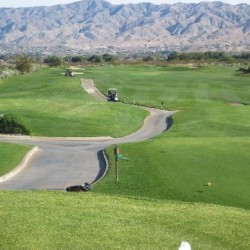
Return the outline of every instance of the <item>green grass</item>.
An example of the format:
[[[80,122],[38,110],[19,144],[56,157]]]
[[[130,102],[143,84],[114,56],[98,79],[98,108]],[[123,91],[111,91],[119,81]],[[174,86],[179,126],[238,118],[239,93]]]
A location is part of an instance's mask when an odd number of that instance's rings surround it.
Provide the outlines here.
[[[230,106],[230,102],[250,103],[250,91],[249,77],[237,75],[236,68],[228,67],[207,67],[196,69],[183,67],[121,66],[115,67],[86,68],[86,78],[93,78],[100,89],[105,93],[108,87],[118,87],[120,97],[126,102],[134,102],[159,107],[162,100],[165,109],[182,110],[174,115],[174,125],[168,132],[146,142],[119,145],[121,153],[129,157],[130,161],[119,161],[119,183],[115,183],[113,147],[108,148],[110,166],[107,177],[93,187],[93,192],[87,193],[35,192],[20,192],[0,191],[0,221],[0,249],[86,249],[177,249],[182,240],[190,242],[193,249],[249,249],[250,218],[249,213],[250,203],[249,198],[250,156],[248,151],[250,144],[250,106]],[[79,89],[79,79],[62,79],[59,70],[54,71],[46,69],[31,76],[0,82],[0,111],[13,110],[26,116],[26,121],[32,128],[33,134],[55,135],[55,123],[49,121],[51,117],[60,123],[61,133],[71,125],[74,132],[77,126],[64,118],[71,115],[75,122],[82,121],[79,117],[88,117],[91,124],[83,131],[95,134],[97,128],[95,119],[99,104]],[[102,104],[102,109],[124,113],[125,120],[131,122],[137,114],[125,105]],[[145,114],[140,112],[141,116],[132,128],[139,127]],[[124,129],[124,133],[131,133],[125,122],[124,126],[119,124],[119,129]],[[99,130],[107,132],[105,118]],[[17,92],[12,87],[17,85],[17,80],[22,82]],[[38,76],[42,77],[37,85],[32,84]],[[112,116],[111,111],[105,111],[108,119]],[[45,121],[51,125],[51,132],[46,126]],[[41,112],[39,108],[42,103],[45,107]],[[82,112],[81,107],[89,106]],[[27,105],[34,103],[34,108]],[[36,98],[30,97],[32,93]],[[53,85],[48,84],[49,80]]]
[[[129,161],[119,161],[119,183],[115,182],[113,149],[111,146],[108,151],[110,164],[108,176],[94,187],[95,192],[138,197],[167,200],[175,200],[210,203],[239,207],[250,209],[250,204],[249,200],[250,194],[249,184],[250,174],[249,157],[250,137],[246,138],[235,137],[233,138],[170,138],[166,135],[152,140],[148,142],[123,145],[120,145],[120,151],[130,159]],[[206,185],[211,182],[211,186]]]
[[[108,67],[92,68],[88,68],[86,72],[90,78],[94,78],[98,87],[105,93],[107,88],[111,86],[118,88],[120,96],[126,102],[133,102],[146,104],[150,106],[160,107],[162,100],[166,109],[185,109],[193,105],[202,103],[221,102],[227,103],[230,102],[244,102],[250,104],[249,97],[250,88],[249,77],[238,76],[237,68],[229,67],[211,66],[194,69],[186,67],[168,66],[164,67],[144,66],[131,66]]]
[[[235,68],[229,67],[207,67],[195,69],[184,67],[123,66],[117,68],[113,67],[89,69],[89,74],[94,77],[97,84],[103,91],[107,86],[107,82],[112,82],[114,87],[118,88],[121,95],[126,101],[130,102],[134,99],[138,102],[157,107],[163,100],[165,108],[181,111],[174,115],[174,125],[167,133],[147,142],[124,145],[120,145],[122,153],[127,154],[131,161],[127,162],[120,162],[120,184],[115,184],[114,170],[113,147],[109,148],[110,168],[108,176],[95,188],[95,192],[141,197],[187,201],[193,201],[226,205],[250,209],[250,191],[248,181],[250,177],[250,156],[248,150],[250,146],[250,106],[243,105],[237,106],[230,105],[231,102],[250,103],[250,89],[249,78],[238,76]],[[212,182],[212,186],[205,186],[208,182]]]
[[[30,146],[24,145],[20,145],[5,143],[0,143],[0,176],[1,176],[9,172],[19,164],[22,160],[24,156],[31,148]]]
[[[250,228],[249,211],[241,209],[195,203],[189,203],[149,200],[142,200],[89,193],[78,193],[74,194],[53,192],[0,192],[0,217],[1,221],[0,230],[1,239],[0,244],[0,249],[118,249],[177,249],[183,240],[188,241],[194,249],[244,249],[249,249],[249,232]]]
[[[0,80],[0,114],[10,112],[18,115],[22,117],[27,127],[31,129],[32,135],[47,136],[107,136],[120,137],[135,131],[142,126],[143,120],[148,113],[135,107],[128,106],[124,106],[119,103],[103,103],[95,100],[84,91],[80,85],[80,77],[66,78],[61,74],[64,70],[56,69],[50,69],[46,68],[29,75],[14,77],[4,80]]]
[[[250,121],[248,118],[250,115],[250,106],[231,106],[230,104],[222,102],[200,103],[186,109],[174,115],[174,125],[172,129],[169,134],[170,137],[192,137],[196,138],[209,137],[246,137],[250,136]]]

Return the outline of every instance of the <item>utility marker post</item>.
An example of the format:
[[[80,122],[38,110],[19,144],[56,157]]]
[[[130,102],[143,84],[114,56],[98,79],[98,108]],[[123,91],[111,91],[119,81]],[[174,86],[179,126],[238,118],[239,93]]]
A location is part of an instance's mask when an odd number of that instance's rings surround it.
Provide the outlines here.
[[[118,166],[118,162],[119,148],[117,144],[114,148],[115,162],[115,170],[116,182],[119,182],[119,177]]]
[[[163,109],[164,102],[162,100],[161,103],[161,109]]]

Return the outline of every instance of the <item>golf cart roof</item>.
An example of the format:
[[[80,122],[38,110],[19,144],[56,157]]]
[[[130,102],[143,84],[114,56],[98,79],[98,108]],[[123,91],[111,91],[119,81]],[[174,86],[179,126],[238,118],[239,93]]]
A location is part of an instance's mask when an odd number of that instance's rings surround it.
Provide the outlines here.
[[[109,88],[108,91],[117,91],[117,89],[115,88]]]

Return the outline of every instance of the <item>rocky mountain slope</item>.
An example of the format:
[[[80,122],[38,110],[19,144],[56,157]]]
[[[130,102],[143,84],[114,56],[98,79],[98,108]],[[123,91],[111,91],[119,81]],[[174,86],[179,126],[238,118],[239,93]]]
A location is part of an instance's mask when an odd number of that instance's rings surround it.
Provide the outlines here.
[[[136,48],[140,49],[159,48],[170,50],[208,50],[213,49],[236,50],[243,50],[250,49],[250,5],[246,4],[235,5],[231,5],[220,2],[204,2],[197,4],[187,4],[179,3],[171,5],[166,4],[156,5],[149,3],[115,5],[103,0],[84,0],[70,4],[47,7],[13,8],[0,8],[0,49],[10,48],[13,49],[41,47],[47,48],[64,47],[86,50],[105,49],[123,49]]]

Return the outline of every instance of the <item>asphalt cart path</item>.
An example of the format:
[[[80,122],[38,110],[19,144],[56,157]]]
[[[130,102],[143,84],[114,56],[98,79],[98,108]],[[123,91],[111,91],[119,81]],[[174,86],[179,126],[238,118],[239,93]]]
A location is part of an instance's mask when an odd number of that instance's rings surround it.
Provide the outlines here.
[[[133,134],[120,138],[103,137],[95,138],[50,138],[42,137],[10,136],[0,135],[0,141],[22,144],[34,145],[38,148],[29,158],[27,164],[16,174],[8,176],[3,180],[0,179],[0,190],[64,190],[68,186],[81,184],[85,182],[93,183],[104,175],[106,168],[106,164],[103,151],[109,145],[141,141],[149,139],[165,131],[172,123],[172,118],[173,112],[141,107],[149,111],[149,115],[145,120],[141,129]],[[101,94],[95,87],[92,80],[82,80],[81,85],[87,92],[99,100],[106,101],[106,97]]]

